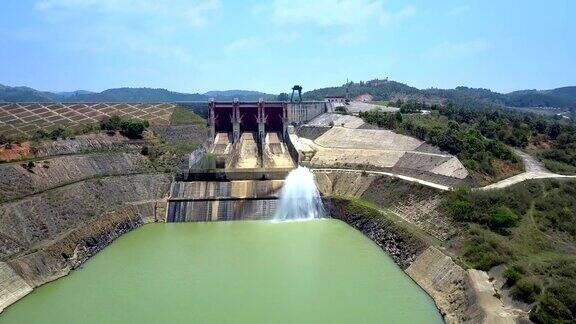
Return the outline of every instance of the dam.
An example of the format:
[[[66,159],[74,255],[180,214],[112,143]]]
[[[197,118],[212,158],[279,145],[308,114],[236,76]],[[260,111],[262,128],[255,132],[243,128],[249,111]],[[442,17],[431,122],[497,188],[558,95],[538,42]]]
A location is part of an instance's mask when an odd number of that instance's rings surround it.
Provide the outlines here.
[[[377,180],[373,175],[342,175],[326,170],[314,175],[300,165],[315,167],[308,155],[327,154],[328,149],[310,139],[328,127],[307,128],[309,134],[299,132],[300,127],[326,114],[326,106],[318,103],[235,102],[208,102],[206,113],[208,123],[201,125],[207,135],[202,145],[189,154],[176,174],[147,175],[150,166],[145,155],[134,152],[115,157],[86,156],[82,173],[64,166],[80,157],[60,157],[38,167],[33,173],[10,166],[10,172],[22,171],[29,178],[44,186],[39,189],[21,188],[22,193],[54,189],[66,194],[41,193],[33,202],[55,208],[51,215],[107,215],[102,226],[89,216],[77,225],[82,232],[73,229],[62,245],[50,246],[50,250],[28,253],[24,249],[6,264],[18,281],[3,283],[20,295],[8,297],[20,298],[38,286],[31,295],[4,310],[0,323],[71,322],[100,323],[186,321],[221,323],[365,322],[376,323],[386,320],[399,323],[440,323],[442,319],[431,298],[401,271],[424,247],[412,242],[406,254],[385,254],[380,236],[372,241],[354,228],[359,223],[334,213],[334,203],[324,212],[320,194],[337,193],[342,185],[359,194]],[[5,210],[6,219],[15,221],[40,209],[14,203]],[[58,204],[59,199],[75,200],[79,194],[95,198],[84,205]],[[80,183],[70,185],[65,182],[37,181],[59,173]],[[49,282],[77,268],[107,244],[111,245],[65,279]],[[127,206],[115,214],[109,214],[109,205]],[[107,141],[121,140],[101,134]],[[23,289],[14,283],[30,283]],[[78,139],[69,141],[72,149]],[[102,167],[109,164],[119,170]],[[122,235],[142,225],[141,229]]]
[[[327,110],[325,103],[315,102],[290,103],[284,102],[266,102],[262,100],[254,102],[243,102],[236,100],[225,102],[209,101],[208,106],[209,143],[190,156],[188,168],[175,176],[175,180],[171,186],[166,218],[168,222],[208,221],[229,220],[254,220],[271,219],[276,211],[279,192],[288,173],[297,166],[297,154],[289,141],[288,126],[306,122]],[[213,159],[213,165],[207,166],[204,162],[208,159]]]

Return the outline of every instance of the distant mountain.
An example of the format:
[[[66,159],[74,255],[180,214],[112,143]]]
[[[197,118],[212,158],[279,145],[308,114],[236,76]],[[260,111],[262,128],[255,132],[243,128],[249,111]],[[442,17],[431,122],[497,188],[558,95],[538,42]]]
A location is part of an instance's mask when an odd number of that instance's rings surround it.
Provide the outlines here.
[[[58,95],[48,92],[41,92],[31,88],[27,87],[13,87],[5,86],[0,84],[0,102],[49,102],[57,100]]]
[[[576,109],[576,86],[565,87],[548,90],[522,90],[504,94],[481,88],[459,87],[452,89],[419,89],[399,82],[375,79],[370,81],[345,84],[341,86],[324,88],[308,91],[303,94],[303,98],[307,100],[323,100],[325,96],[345,95],[347,86],[351,98],[366,94],[370,94],[375,101],[382,100],[411,99],[423,101],[430,103],[445,103],[449,101],[461,106],[476,107],[489,106],[530,107],[553,107],[567,109]],[[216,100],[227,101],[237,98],[241,101],[254,101],[262,98],[267,101],[276,100],[276,95],[256,91],[240,90],[210,91],[203,94],[197,93],[192,94],[175,92],[164,89],[144,88],[120,88],[110,89],[100,92],[79,91],[54,93],[40,91],[27,87],[12,87],[0,85],[0,102],[165,102],[188,101],[208,101],[211,97]]]
[[[216,100],[233,100],[235,97],[242,101],[263,99],[272,100],[277,96],[255,91],[238,90],[216,91],[210,91],[204,94],[195,93],[193,94],[174,92],[165,89],[143,88],[120,88],[110,89],[100,92],[93,92],[81,90],[69,92],[43,92],[27,87],[12,87],[0,85],[0,102],[165,102],[188,101],[206,101],[213,97]]]
[[[568,87],[564,87],[551,90],[529,90],[517,91],[506,94],[506,105],[517,107],[553,107],[572,108],[576,107],[576,86],[572,86]]]
[[[213,91],[209,91],[203,94],[210,98],[217,98],[220,100],[232,100],[237,98],[241,101],[252,101],[262,99],[270,101],[276,99],[277,95],[269,94],[261,92],[256,91],[242,90],[229,90],[221,91],[215,90]]]
[[[549,90],[522,90],[504,94],[481,88],[458,87],[454,89],[418,89],[399,82],[378,79],[369,81],[348,84],[348,89],[351,99],[365,93],[373,96],[373,100],[384,100],[407,99],[421,100],[431,103],[443,103],[449,101],[458,105],[474,107],[491,105],[515,107],[552,107],[568,109],[576,109],[576,87],[566,87]],[[318,89],[306,92],[302,95],[306,99],[321,100],[326,96],[345,95],[347,84],[338,87],[331,87]]]
[[[186,101],[200,101],[207,100],[207,98],[200,94],[190,94],[174,92],[164,89],[142,88],[117,88],[115,89],[109,89],[99,93],[79,94],[67,98],[63,101],[80,102],[163,102]]]
[[[55,92],[55,94],[65,98],[67,98],[78,95],[84,95],[93,94],[94,92],[82,90],[75,90],[77,91],[65,92]]]

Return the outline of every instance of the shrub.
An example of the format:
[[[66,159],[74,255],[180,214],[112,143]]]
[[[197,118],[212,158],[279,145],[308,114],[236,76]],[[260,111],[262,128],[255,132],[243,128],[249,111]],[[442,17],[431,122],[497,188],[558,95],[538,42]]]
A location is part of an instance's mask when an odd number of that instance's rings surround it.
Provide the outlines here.
[[[347,111],[345,107],[343,106],[339,106],[334,108],[335,112],[343,114],[347,114]]]
[[[488,271],[493,267],[501,264],[510,259],[511,251],[510,246],[499,236],[489,231],[476,226],[469,230],[470,237],[465,241],[462,255],[464,259],[472,268]]]
[[[575,284],[565,280],[561,280],[556,282],[554,286],[548,287],[544,293],[539,298],[540,302],[531,313],[530,318],[533,321],[537,323],[549,323],[553,322],[560,323],[572,323],[576,322],[576,289]]]
[[[490,270],[493,267],[504,263],[505,259],[498,252],[484,246],[468,246],[465,250],[463,256],[471,265],[474,268],[486,271]]]
[[[511,291],[512,296],[517,299],[524,301],[528,303],[532,303],[536,301],[537,296],[540,294],[541,290],[540,286],[531,278],[525,277],[518,280],[514,286]]]
[[[489,214],[489,226],[494,229],[500,229],[514,226],[518,223],[519,217],[509,209],[506,207],[500,207],[494,211]]]
[[[35,163],[32,161],[28,161],[30,162],[22,164],[20,165],[28,171],[28,172],[32,172],[33,174],[33,170],[35,166]]]
[[[47,131],[40,129],[42,130],[37,130],[33,133],[32,138],[32,140],[38,141],[44,139],[45,139],[50,137],[50,133],[46,132]]]
[[[64,139],[70,136],[71,136],[72,132],[69,129],[61,127],[57,127],[49,132],[49,138],[53,140],[56,140],[60,138]]]
[[[114,132],[119,131],[125,136],[132,139],[142,138],[143,132],[149,127],[149,123],[145,120],[133,119],[123,119],[116,115],[100,120],[100,128],[110,133]]]
[[[130,120],[125,120],[121,122],[120,126],[120,130],[123,135],[129,138],[135,139],[136,138],[142,138],[143,133],[149,126],[148,121],[135,119],[128,119]]]
[[[112,132],[120,130],[122,121],[121,117],[116,115],[114,115],[100,121],[100,128],[107,131]]]
[[[205,170],[212,170],[216,169],[216,157],[215,155],[210,153],[206,153],[202,158],[200,162],[200,169]]]
[[[552,294],[547,293],[542,296],[539,304],[531,311],[530,316],[530,320],[536,323],[574,323],[574,316],[570,309],[564,304],[554,297]]]
[[[503,276],[506,280],[506,282],[508,286],[512,286],[523,277],[523,271],[518,267],[510,267],[504,271]]]

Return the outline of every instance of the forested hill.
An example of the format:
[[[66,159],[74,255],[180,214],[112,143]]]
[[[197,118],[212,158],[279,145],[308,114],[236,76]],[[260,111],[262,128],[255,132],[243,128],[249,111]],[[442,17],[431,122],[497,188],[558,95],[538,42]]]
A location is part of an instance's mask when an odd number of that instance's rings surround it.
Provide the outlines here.
[[[349,94],[351,98],[359,96],[366,93],[372,95],[374,100],[378,101],[381,100],[390,100],[396,95],[408,95],[417,94],[421,91],[418,89],[399,82],[382,80],[373,80],[368,82],[350,83],[349,86]],[[326,96],[345,96],[346,85],[341,85],[343,86],[323,88],[310,91],[304,93],[302,98],[313,100],[322,100]]]
[[[194,94],[174,92],[165,89],[143,88],[122,88],[110,89],[100,92],[79,91],[55,93],[39,91],[28,87],[12,87],[0,85],[0,102],[165,102],[188,101],[206,101],[212,98],[219,100],[233,100],[235,97],[242,101],[257,100],[261,98],[268,100],[276,99],[276,96],[260,92],[243,90],[211,91],[204,94],[192,93]]]
[[[374,101],[400,99],[405,100],[412,99],[425,102],[429,104],[451,102],[458,106],[473,107],[496,106],[525,107],[551,107],[569,109],[576,109],[576,86],[566,87],[549,90],[523,90],[504,94],[481,88],[458,87],[454,89],[419,89],[399,82],[377,79],[369,81],[349,84],[349,93],[352,98],[365,94],[371,94]],[[12,87],[0,85],[0,102],[164,102],[187,101],[206,101],[212,98],[219,100],[232,100],[236,98],[242,101],[251,101],[260,99],[269,100],[276,100],[276,95],[256,91],[238,90],[210,91],[203,94],[197,93],[182,93],[170,91],[165,89],[143,88],[122,88],[110,89],[100,92],[79,91],[55,93],[39,91],[28,87]],[[323,100],[325,96],[345,95],[346,84],[342,86],[323,88],[305,92],[302,98],[312,100]],[[288,98],[289,94],[284,94],[284,98]]]
[[[481,88],[458,87],[454,89],[418,89],[399,82],[375,79],[365,82],[352,83],[348,85],[350,97],[354,98],[363,94],[371,94],[375,101],[385,100],[408,99],[423,100],[430,104],[450,101],[459,106],[477,107],[489,105],[519,107],[550,107],[576,109],[576,86],[559,88],[551,90],[522,90],[504,94]],[[346,84],[338,87],[331,87],[318,89],[306,92],[302,95],[305,99],[318,100],[322,99],[326,96],[345,95]]]

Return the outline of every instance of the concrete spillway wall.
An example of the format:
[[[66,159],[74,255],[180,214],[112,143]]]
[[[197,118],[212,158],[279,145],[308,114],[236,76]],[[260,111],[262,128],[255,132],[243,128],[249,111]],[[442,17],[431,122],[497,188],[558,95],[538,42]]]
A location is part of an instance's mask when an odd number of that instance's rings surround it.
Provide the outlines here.
[[[250,180],[242,180],[240,181],[203,181],[181,182],[177,181],[172,184],[166,219],[167,222],[221,221],[230,220],[247,220],[270,219],[275,215],[279,191],[283,184],[283,180],[266,180],[262,181]]]
[[[272,219],[277,207],[277,199],[261,199],[257,200],[243,199],[237,200],[220,200],[198,201],[186,201],[170,202],[168,210],[167,222],[191,222],[214,221],[247,220],[259,220]]]

